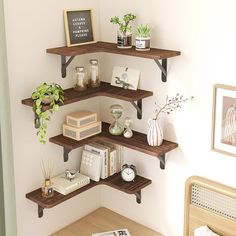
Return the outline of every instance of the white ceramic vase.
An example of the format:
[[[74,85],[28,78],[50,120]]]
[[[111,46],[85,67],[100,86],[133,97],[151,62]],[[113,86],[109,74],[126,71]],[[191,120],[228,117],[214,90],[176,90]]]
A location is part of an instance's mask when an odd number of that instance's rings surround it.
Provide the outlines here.
[[[162,144],[163,140],[163,132],[161,128],[157,119],[149,119],[148,121],[149,127],[147,135],[147,141],[150,146],[160,146]]]

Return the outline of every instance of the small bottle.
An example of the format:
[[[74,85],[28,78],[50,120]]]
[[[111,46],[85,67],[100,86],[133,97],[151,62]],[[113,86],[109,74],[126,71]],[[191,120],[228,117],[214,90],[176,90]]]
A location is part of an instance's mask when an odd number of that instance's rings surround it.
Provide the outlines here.
[[[98,87],[100,84],[99,71],[98,60],[96,59],[91,59],[90,62],[90,83],[91,87]]]
[[[42,196],[45,198],[49,198],[53,196],[54,194],[53,186],[51,180],[52,179],[45,179],[42,187]]]
[[[82,91],[87,89],[87,81],[85,69],[83,66],[80,66],[75,68],[75,90]]]

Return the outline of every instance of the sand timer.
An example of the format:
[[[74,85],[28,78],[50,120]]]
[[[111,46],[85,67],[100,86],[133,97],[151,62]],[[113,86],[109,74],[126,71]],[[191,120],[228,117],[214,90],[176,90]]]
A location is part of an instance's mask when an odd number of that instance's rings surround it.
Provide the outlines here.
[[[123,107],[121,105],[115,104],[110,107],[110,111],[111,115],[114,119],[115,121],[111,124],[109,128],[109,132],[113,135],[120,135],[122,134],[124,129],[123,130],[123,126],[118,122],[118,119],[122,116],[123,112]]]

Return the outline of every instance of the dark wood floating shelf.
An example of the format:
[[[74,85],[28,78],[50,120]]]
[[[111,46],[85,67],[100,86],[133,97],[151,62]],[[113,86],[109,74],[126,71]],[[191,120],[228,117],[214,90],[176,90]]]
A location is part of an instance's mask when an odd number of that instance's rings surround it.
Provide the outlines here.
[[[138,151],[144,153],[160,158],[160,168],[163,169],[165,168],[165,154],[174,149],[178,147],[178,144],[176,143],[164,140],[162,145],[155,147],[149,146],[146,140],[146,134],[141,133],[139,132],[133,131],[133,137],[129,139],[125,138],[122,136],[114,136],[109,133],[109,124],[104,122],[102,124],[102,133],[99,134],[80,141],[77,141],[61,135],[56,136],[49,139],[49,141],[53,143],[63,147],[64,151],[64,161],[67,161],[69,152],[86,144],[97,141],[102,140],[112,142]]]
[[[56,54],[61,56],[62,62],[61,67],[62,65],[61,71],[62,69],[62,78],[66,77],[66,69],[67,67],[74,58],[75,56],[80,55],[99,52],[118,54],[137,57],[146,58],[155,60],[155,61],[162,72],[162,81],[164,82],[166,81],[167,73],[167,58],[178,56],[182,53],[179,51],[168,50],[162,49],[153,48],[152,47],[150,51],[137,51],[134,46],[130,49],[121,49],[117,48],[117,44],[107,42],[103,42],[99,41],[99,42],[92,44],[82,45],[74,47],[60,47],[47,49],[47,53]],[[67,56],[71,57],[66,61]],[[160,59],[162,62],[161,64],[159,61]]]
[[[59,104],[62,105],[60,106],[69,104],[88,99],[93,97],[100,96],[104,96],[118,99],[127,101],[131,103],[135,108],[137,110],[138,116],[141,120],[142,114],[142,99],[153,95],[153,92],[139,89],[135,91],[136,90],[131,90],[119,88],[120,87],[111,86],[110,83],[105,82],[101,82],[100,86],[96,88],[90,88],[84,91],[77,91],[72,88],[66,89],[64,91],[64,98],[65,96],[64,104]],[[22,99],[22,104],[32,107],[33,107],[33,102],[32,98],[28,98],[23,100]],[[44,110],[46,110],[50,108],[50,106],[44,106]]]
[[[31,192],[26,194],[26,197],[37,204],[38,204],[38,216],[41,217],[43,216],[43,210],[46,208],[51,208],[69,199],[98,185],[106,185],[126,193],[129,194],[135,194],[137,203],[141,203],[141,190],[147,186],[151,184],[152,181],[138,175],[136,176],[135,181],[131,182],[126,182],[121,179],[120,173],[118,173],[114,175],[98,182],[91,180],[89,184],[77,190],[76,190],[69,194],[65,195],[63,195],[55,191],[53,197],[49,198],[43,198],[41,192],[42,194],[41,188],[35,190]]]

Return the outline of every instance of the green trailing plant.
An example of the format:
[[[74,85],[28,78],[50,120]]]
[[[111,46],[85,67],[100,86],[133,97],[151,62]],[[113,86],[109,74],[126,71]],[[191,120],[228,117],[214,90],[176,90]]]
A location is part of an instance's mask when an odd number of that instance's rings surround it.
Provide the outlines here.
[[[147,24],[145,25],[141,24],[137,26],[136,31],[136,37],[145,38],[146,38],[150,37],[151,29]]]
[[[64,102],[64,92],[60,85],[59,85],[55,83],[50,84],[44,83],[43,84],[37,87],[35,92],[32,93],[32,97],[34,104],[33,106],[33,110],[35,114],[35,126],[38,131],[37,130],[37,135],[38,137],[40,142],[44,144],[46,143],[46,137],[47,123],[50,119],[52,114],[59,109],[59,103],[63,104]],[[44,106],[49,106],[50,108],[48,109]]]
[[[131,27],[130,22],[135,20],[136,18],[136,16],[134,14],[130,13],[126,14],[125,14],[121,20],[118,16],[116,16],[111,18],[110,21],[111,23],[116,24],[119,26],[119,30],[123,33],[125,34],[127,31],[131,31]]]

